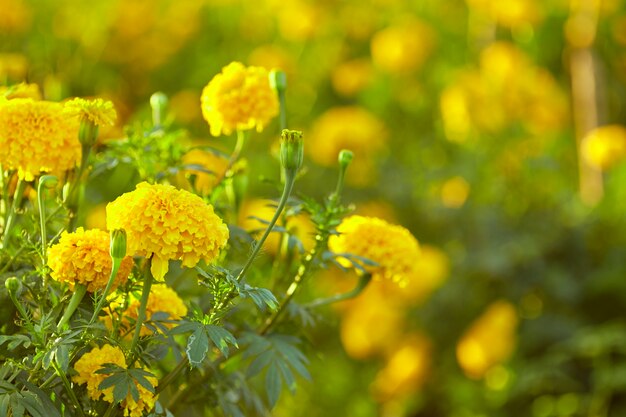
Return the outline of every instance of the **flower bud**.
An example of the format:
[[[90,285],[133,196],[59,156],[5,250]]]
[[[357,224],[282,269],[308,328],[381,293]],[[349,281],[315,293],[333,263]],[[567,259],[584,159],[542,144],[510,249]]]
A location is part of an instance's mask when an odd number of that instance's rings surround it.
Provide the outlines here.
[[[91,121],[87,119],[82,119],[80,123],[79,132],[79,140],[82,145],[89,148],[95,144],[98,134],[99,130],[99,126],[95,124]]]
[[[41,186],[47,189],[52,189],[56,187],[58,183],[58,179],[56,176],[52,175],[44,175],[40,177],[39,182],[40,186]]]
[[[280,159],[281,164],[285,170],[290,170],[296,172],[302,166],[304,149],[302,132],[293,130],[284,129],[281,136]]]
[[[10,277],[5,280],[5,286],[7,290],[10,294],[14,294],[19,290],[20,286],[20,281],[15,277]]]
[[[341,168],[345,170],[349,165],[353,159],[353,152],[349,150],[341,150],[338,157],[338,161]]]
[[[165,113],[166,108],[168,104],[168,98],[163,92],[157,92],[152,94],[150,98],[150,105],[152,109],[153,124],[156,126],[161,126],[162,118]]]
[[[122,259],[126,256],[127,246],[127,237],[126,233],[124,229],[117,229],[110,232],[110,254],[111,258],[116,259]]]
[[[272,88],[279,92],[284,92],[287,87],[287,78],[285,72],[281,70],[273,69],[269,74],[270,84]]]

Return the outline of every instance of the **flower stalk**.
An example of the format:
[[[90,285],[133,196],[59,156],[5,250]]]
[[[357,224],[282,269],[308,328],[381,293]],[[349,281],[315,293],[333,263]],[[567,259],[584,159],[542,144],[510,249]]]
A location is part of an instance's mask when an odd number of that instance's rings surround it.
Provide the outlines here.
[[[362,293],[363,291],[371,281],[372,277],[370,273],[359,274],[359,278],[355,287],[351,290],[347,292],[328,297],[315,300],[305,305],[306,308],[314,308],[338,302],[343,301],[354,298]]]
[[[74,288],[74,293],[73,293],[69,303],[66,308],[65,312],[60,320],[57,325],[57,329],[60,330],[68,323],[71,317],[78,307],[83,298],[87,291],[87,287],[85,285],[77,283]]]
[[[144,275],[144,281],[136,323],[136,324],[131,345],[131,359],[130,364],[134,363],[136,356],[136,350],[140,335],[141,328],[146,318],[146,309],[153,281],[150,265],[152,261],[150,257],[146,265],[146,271]]]
[[[10,237],[11,231],[14,225],[17,214],[17,211],[20,207],[27,182],[22,179],[18,179],[18,180],[12,204],[5,224],[3,233],[2,242],[2,248],[6,250]]]
[[[54,188],[58,183],[57,177],[52,175],[44,175],[39,180],[37,194],[37,198],[39,209],[39,215],[42,251],[43,263],[45,264],[47,257],[47,244],[46,211],[44,199],[44,190]]]

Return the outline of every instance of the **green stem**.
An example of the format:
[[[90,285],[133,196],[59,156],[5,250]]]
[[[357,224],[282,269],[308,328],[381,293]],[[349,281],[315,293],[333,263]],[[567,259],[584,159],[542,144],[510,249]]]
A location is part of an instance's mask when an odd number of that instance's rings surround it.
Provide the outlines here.
[[[112,402],[108,407],[103,416],[104,417],[110,417],[114,416],[117,412],[116,402]]]
[[[82,184],[83,175],[88,165],[88,162],[91,150],[90,146],[82,145],[82,151],[81,162],[79,168],[67,194],[66,200],[66,204],[69,210],[69,220],[68,231],[71,232],[75,230],[78,219],[80,188]]]
[[[286,171],[285,176],[285,183],[282,195],[275,213],[264,233],[260,239],[255,243],[253,251],[247,260],[237,277],[237,281],[241,281],[257,256],[263,244],[269,235],[281,214],[289,198],[295,182],[295,172],[290,171]]]
[[[76,410],[79,416],[85,417],[81,406],[72,388],[70,383],[65,374],[53,360],[51,363],[53,367],[62,381],[66,391]]]
[[[280,108],[279,120],[280,132],[282,132],[282,130],[287,128],[287,120],[286,103],[285,92],[286,91],[282,90],[278,92]]]
[[[99,314],[116,277],[118,271],[122,261],[122,258],[112,258],[112,268],[109,279],[105,288],[98,303],[95,308],[92,316],[89,322],[89,326],[95,321]]]
[[[63,316],[57,325],[57,329],[61,330],[66,323],[68,322],[75,311],[78,307],[83,298],[86,293],[87,287],[82,284],[75,284],[74,293],[73,293],[69,303],[67,306]]]
[[[41,236],[43,264],[46,265],[47,255],[47,239],[46,220],[46,216],[44,199],[43,195],[44,183],[41,181],[39,181],[37,192],[37,198],[39,209],[40,230]]]
[[[141,296],[136,325],[131,345],[131,357],[132,359],[129,364],[130,366],[134,363],[137,356],[136,354],[136,350],[139,339],[142,326],[146,318],[146,309],[153,279],[150,269],[151,265],[151,260],[149,260],[146,265],[146,272],[144,275],[144,283]]]
[[[178,363],[175,368],[174,368],[164,377],[159,382],[155,393],[158,394],[164,390],[168,385],[172,383],[175,378],[185,369],[189,362],[186,354]]]
[[[21,204],[25,188],[26,188],[26,181],[20,178],[18,180],[16,189],[14,195],[13,202],[10,209],[4,228],[3,236],[2,241],[2,248],[6,249],[7,247],[8,241],[10,238],[11,229],[13,228],[16,216],[17,216],[17,210]]]
[[[333,303],[350,299],[355,297],[362,293],[362,292],[367,286],[371,280],[372,276],[368,273],[364,273],[366,274],[359,275],[359,280],[355,288],[350,291],[332,296],[315,300],[303,306],[309,308],[313,308]]]

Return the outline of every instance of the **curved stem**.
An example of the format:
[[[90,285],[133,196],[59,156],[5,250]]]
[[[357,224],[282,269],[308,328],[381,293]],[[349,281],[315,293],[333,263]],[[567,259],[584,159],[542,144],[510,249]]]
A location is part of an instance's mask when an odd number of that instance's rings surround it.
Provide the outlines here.
[[[76,410],[79,416],[85,417],[85,415],[73,389],[72,388],[70,383],[65,374],[53,360],[51,363],[56,372],[62,381],[66,391]]]
[[[88,165],[89,155],[90,157],[91,147],[83,145],[82,147],[81,162],[75,177],[71,185],[67,195],[66,202],[68,208],[70,212],[69,215],[69,220],[68,231],[71,232],[75,230],[78,217],[79,201],[79,192],[83,175]]]
[[[100,312],[114,281],[122,261],[122,258],[112,258],[112,268],[109,279],[105,288],[97,305],[94,310],[93,314],[89,322],[90,326],[94,322]]]
[[[63,326],[67,323],[77,308],[86,293],[87,287],[81,284],[76,284],[71,298],[61,319],[57,325],[57,329],[61,330]]]
[[[10,234],[14,224],[17,214],[16,212],[21,204],[25,188],[26,188],[26,181],[20,178],[18,180],[13,200],[4,228],[2,242],[2,248],[6,249]]]
[[[350,291],[332,296],[315,300],[309,303],[304,305],[305,308],[313,308],[333,303],[350,299],[355,297],[362,293],[362,292],[367,286],[371,280],[372,276],[368,273],[364,273],[366,274],[359,275],[359,280],[354,288]]]
[[[137,356],[136,351],[141,329],[146,317],[146,310],[148,299],[149,297],[153,279],[150,269],[151,265],[151,259],[146,265],[146,272],[144,276],[144,283],[141,296],[136,325],[131,345],[131,359],[129,366],[134,363]]]

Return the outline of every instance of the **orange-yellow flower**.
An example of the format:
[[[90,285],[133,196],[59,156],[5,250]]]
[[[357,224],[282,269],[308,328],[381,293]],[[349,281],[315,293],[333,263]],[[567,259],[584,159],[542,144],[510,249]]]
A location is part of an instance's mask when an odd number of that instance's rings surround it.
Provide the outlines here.
[[[156,184],[152,185],[144,182],[137,185],[134,191],[126,193],[107,205],[107,226],[109,230],[124,229],[128,237],[128,253],[152,258],[151,271],[156,280],[161,280],[168,270],[168,260],[181,260],[184,267],[194,267],[202,258],[209,263],[217,257],[221,248],[225,245],[229,235],[228,228],[214,212],[212,207],[196,195],[184,190],[179,190],[172,186]]]
[[[20,84],[9,86],[0,86],[0,97],[4,97],[7,99],[26,98],[30,98],[34,100],[41,100],[42,96],[38,85],[36,84],[20,83]]]
[[[264,68],[251,66],[247,67],[238,62],[233,62],[227,66],[208,83],[203,90],[201,100],[202,113],[205,119],[209,124],[212,136],[228,135],[237,130],[248,130],[254,128],[258,131],[262,130],[279,111],[279,105],[276,93],[270,84],[268,71]]]
[[[81,155],[81,148],[78,138],[78,122],[70,120],[63,114],[63,106],[58,103],[43,101],[38,101],[28,98],[18,98],[10,100],[0,99],[0,162],[5,169],[17,169],[19,177],[31,182],[40,172],[52,172],[57,173],[74,168]]]
[[[373,279],[384,279],[393,281],[404,287],[416,274],[415,261],[420,255],[420,250],[418,242],[408,230],[401,226],[389,224],[383,220],[377,218],[354,215],[343,220],[337,229],[338,235],[330,236],[329,247],[333,252],[356,255],[376,262],[379,266],[368,266],[364,267],[372,273]],[[342,262],[349,266],[350,262],[343,260]]]
[[[72,291],[77,283],[87,286],[87,291],[92,292],[104,289],[109,279],[112,267],[112,262],[109,252],[110,240],[109,233],[98,229],[88,230],[79,227],[74,233],[63,232],[58,243],[48,249],[48,265],[51,270],[51,277],[60,282],[66,282]],[[112,288],[116,288],[127,280],[133,265],[132,258],[126,256],[122,261]]]
[[[223,177],[228,166],[228,160],[222,156],[213,152],[200,149],[192,149],[183,156],[183,163],[186,165],[193,165],[201,167],[203,170],[191,168],[186,169],[185,173],[193,174],[195,176],[194,183],[194,189],[201,195],[205,195],[210,194],[213,189],[217,184],[219,180]]]
[[[112,102],[101,98],[97,98],[92,100],[88,100],[80,98],[74,98],[64,104],[65,113],[71,116],[77,117],[81,120],[85,120],[97,126],[112,126],[115,122],[117,115]]]
[[[620,125],[607,125],[595,129],[588,133],[582,142],[581,149],[582,154],[588,163],[597,168],[603,170],[607,170],[622,160],[626,157],[626,128]]]

